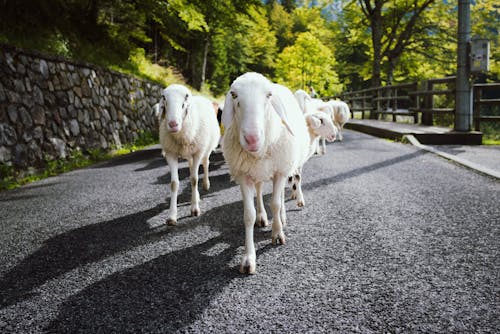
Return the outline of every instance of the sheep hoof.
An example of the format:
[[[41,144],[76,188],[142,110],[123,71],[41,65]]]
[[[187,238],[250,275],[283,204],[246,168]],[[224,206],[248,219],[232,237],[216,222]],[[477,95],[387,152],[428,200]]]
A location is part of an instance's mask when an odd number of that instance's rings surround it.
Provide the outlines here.
[[[292,200],[295,200],[297,198],[296,194],[292,194],[291,197]]]
[[[176,219],[170,218],[168,218],[166,222],[167,225],[171,226],[175,226],[176,224]]]
[[[280,236],[272,237],[272,245],[275,246],[281,244],[281,245],[285,245],[286,242],[285,237],[284,235],[278,235]]]
[[[244,257],[239,269],[240,273],[245,274],[255,274],[256,268],[255,261],[251,261],[250,259],[245,256],[246,257]]]
[[[191,212],[191,216],[194,217],[195,217],[199,216],[201,212],[200,213],[200,209],[192,209]]]
[[[305,203],[303,201],[299,201],[298,203],[297,201],[297,206],[300,207],[304,207]]]
[[[259,227],[266,227],[268,226],[268,222],[266,218],[262,217],[258,218],[257,218],[256,222],[256,226]]]

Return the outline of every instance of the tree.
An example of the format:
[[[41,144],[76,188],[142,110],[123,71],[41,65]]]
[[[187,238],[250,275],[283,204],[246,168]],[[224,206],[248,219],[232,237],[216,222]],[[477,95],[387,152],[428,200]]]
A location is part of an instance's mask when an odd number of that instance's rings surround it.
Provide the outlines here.
[[[492,81],[496,81],[500,80],[500,28],[498,22],[500,22],[500,6],[496,0],[477,0],[472,6],[471,13],[472,37],[479,37],[488,39],[490,43],[490,71],[486,74]]]
[[[367,24],[371,31],[371,38],[373,54],[372,65],[372,86],[378,86],[382,83],[381,72],[381,68],[384,57],[388,63],[387,77],[387,82],[391,84],[394,68],[396,63],[407,47],[412,41],[413,33],[423,11],[429,7],[435,0],[416,0],[412,1],[400,0],[357,0],[362,12],[367,20]]]
[[[298,35],[294,45],[285,48],[278,58],[276,66],[276,81],[285,85],[293,90],[300,89],[304,89],[308,86],[313,86],[320,95],[332,95],[341,91],[342,86],[339,82],[338,77],[333,68],[335,61],[332,51],[310,32],[305,32]]]
[[[254,71],[263,73],[268,75],[274,71],[274,64],[277,54],[276,37],[268,22],[265,9],[260,6],[251,6],[248,10],[249,15],[241,14],[236,14],[236,24],[230,29],[219,29],[213,37],[213,47],[210,59],[213,67],[213,71],[209,82],[212,90],[217,93],[221,93],[226,90],[229,85],[231,80],[243,73],[249,71]]]

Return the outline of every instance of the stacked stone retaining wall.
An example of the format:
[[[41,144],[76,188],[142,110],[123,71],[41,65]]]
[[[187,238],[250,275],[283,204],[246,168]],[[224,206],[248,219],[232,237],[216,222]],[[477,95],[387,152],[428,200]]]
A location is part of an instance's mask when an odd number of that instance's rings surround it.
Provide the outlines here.
[[[158,100],[162,87],[157,84],[85,63],[75,62],[60,58],[22,50],[0,44],[0,164],[14,165],[19,168],[38,167],[50,160],[68,157],[75,150],[108,149],[132,142],[144,131],[157,132],[157,124],[152,107]]]

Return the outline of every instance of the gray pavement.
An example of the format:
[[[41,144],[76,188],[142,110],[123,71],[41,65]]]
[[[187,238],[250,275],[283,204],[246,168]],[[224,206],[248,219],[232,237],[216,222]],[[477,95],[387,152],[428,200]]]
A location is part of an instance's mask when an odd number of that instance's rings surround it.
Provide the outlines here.
[[[428,135],[433,136],[431,141],[441,142],[452,141],[456,139],[443,139],[444,137],[453,136],[449,128],[434,126],[428,126],[410,123],[403,123],[365,119],[353,119],[345,126],[356,131],[374,135],[379,137],[400,140],[405,140],[418,148],[438,155],[444,158],[492,177],[500,180],[500,145],[450,145],[422,144],[421,141],[430,141],[424,136]],[[458,141],[463,140],[463,138],[459,138]],[[474,131],[474,135],[478,134]]]
[[[428,145],[436,150],[442,152],[446,153],[458,159],[471,162],[494,171],[500,175],[500,145],[483,145],[479,146],[469,145]]]
[[[271,246],[270,228],[255,229],[257,253],[257,275],[245,276],[238,273],[243,243],[242,205],[239,188],[231,181],[221,153],[212,156],[211,178],[212,190],[201,193],[201,217],[189,217],[189,183],[186,161],[180,164],[179,225],[172,227],[163,225],[167,216],[168,168],[156,148],[48,179],[11,191],[0,193],[0,333],[260,333],[264,332],[311,333],[445,333],[500,333],[500,181],[456,164],[415,146],[393,142],[346,130],[343,142],[327,145],[327,155],[312,158],[305,167],[303,177],[306,206],[299,210],[293,201],[286,201],[288,221],[286,246]],[[268,204],[270,188],[267,184],[265,200]]]

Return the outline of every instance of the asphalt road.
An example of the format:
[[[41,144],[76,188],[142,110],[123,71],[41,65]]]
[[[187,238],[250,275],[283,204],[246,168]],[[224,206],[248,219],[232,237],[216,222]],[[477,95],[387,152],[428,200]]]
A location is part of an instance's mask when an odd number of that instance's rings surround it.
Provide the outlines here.
[[[168,209],[169,173],[158,149],[143,151],[89,168],[75,171],[0,194],[0,333],[169,333],[173,332],[230,333],[352,333],[389,333],[500,332],[500,182],[408,145],[396,143],[345,130],[344,142],[327,145],[327,155],[313,158],[305,167],[303,177],[306,206],[299,210],[293,201],[287,201],[286,246],[272,246],[270,228],[256,229],[257,273],[249,276],[238,273],[244,236],[241,197],[238,186],[231,181],[220,153],[212,155],[211,191],[201,191],[201,217],[189,217],[190,189],[186,162],[182,162],[179,219],[176,227],[164,225]],[[270,197],[268,184],[265,199],[268,204]]]

